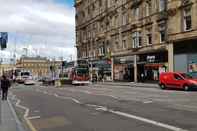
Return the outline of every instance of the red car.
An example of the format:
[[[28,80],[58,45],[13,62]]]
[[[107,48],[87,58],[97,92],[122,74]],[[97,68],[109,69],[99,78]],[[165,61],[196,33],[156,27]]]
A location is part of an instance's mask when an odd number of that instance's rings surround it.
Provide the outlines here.
[[[192,88],[197,88],[197,79],[192,78],[191,76],[185,73],[175,72],[166,72],[168,73],[164,73],[160,74],[159,83],[159,84],[162,90],[163,89],[170,88],[181,89],[185,89],[183,90],[187,91]]]

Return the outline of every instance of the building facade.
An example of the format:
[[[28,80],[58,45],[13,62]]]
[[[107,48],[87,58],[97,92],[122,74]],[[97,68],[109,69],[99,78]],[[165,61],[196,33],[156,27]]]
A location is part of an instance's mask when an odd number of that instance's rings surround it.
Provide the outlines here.
[[[48,76],[50,72],[50,63],[48,59],[47,58],[39,57],[22,57],[17,61],[16,66],[16,68],[20,68],[31,72],[33,77],[36,77],[34,78],[39,77]]]
[[[0,64],[0,76],[1,76],[7,72],[12,70],[16,67],[12,64]]]
[[[196,67],[197,63],[197,46],[196,42],[197,38],[197,0],[75,0],[76,14],[76,39],[77,54],[78,58],[88,59],[92,63],[92,67],[105,74],[106,72],[106,76],[110,76],[112,80],[141,81],[139,80],[153,81],[157,81],[159,77],[159,73],[166,71],[182,71],[186,72],[193,71],[197,71]]]

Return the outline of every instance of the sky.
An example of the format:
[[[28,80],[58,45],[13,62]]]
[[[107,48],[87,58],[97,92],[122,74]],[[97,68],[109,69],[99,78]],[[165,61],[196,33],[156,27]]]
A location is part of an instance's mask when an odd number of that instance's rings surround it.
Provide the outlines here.
[[[75,44],[75,10],[73,6],[75,0],[0,0],[0,32],[9,32],[8,48],[4,51],[0,51],[1,58],[5,58],[7,60],[11,58],[16,54],[17,58],[27,53],[28,56],[37,56],[39,55],[44,57],[53,58],[58,58],[62,57],[66,60],[70,59],[71,55],[75,60],[76,56],[76,50],[74,46]]]

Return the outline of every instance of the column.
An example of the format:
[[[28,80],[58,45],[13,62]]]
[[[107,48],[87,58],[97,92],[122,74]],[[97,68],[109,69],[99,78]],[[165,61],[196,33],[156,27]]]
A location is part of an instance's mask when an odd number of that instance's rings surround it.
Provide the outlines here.
[[[114,58],[111,58],[111,80],[114,81]]]
[[[138,82],[137,77],[137,55],[134,55],[134,82]]]
[[[168,66],[168,71],[173,72],[174,70],[174,48],[173,43],[170,43],[168,46],[168,62],[169,68]]]

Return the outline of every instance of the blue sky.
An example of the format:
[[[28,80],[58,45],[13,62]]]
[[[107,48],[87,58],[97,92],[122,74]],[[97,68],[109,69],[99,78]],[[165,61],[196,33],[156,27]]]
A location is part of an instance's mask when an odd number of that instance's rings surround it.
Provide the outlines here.
[[[73,6],[74,4],[74,0],[55,0],[59,3],[61,3],[65,4],[65,3],[70,6]]]
[[[4,6],[1,6],[0,11],[0,26],[1,32],[9,32],[9,39],[8,48],[0,54],[2,56],[5,58],[9,58],[13,56],[13,52],[16,44],[16,52],[17,58],[24,54],[24,48],[28,48],[28,55],[33,56],[40,55],[45,57],[54,58],[64,57],[64,59],[70,58],[71,54],[76,59],[76,50],[74,46],[75,44],[75,10],[73,6],[74,0],[44,0],[40,2],[39,0],[7,0],[4,2]],[[6,17],[8,19],[3,19]]]

